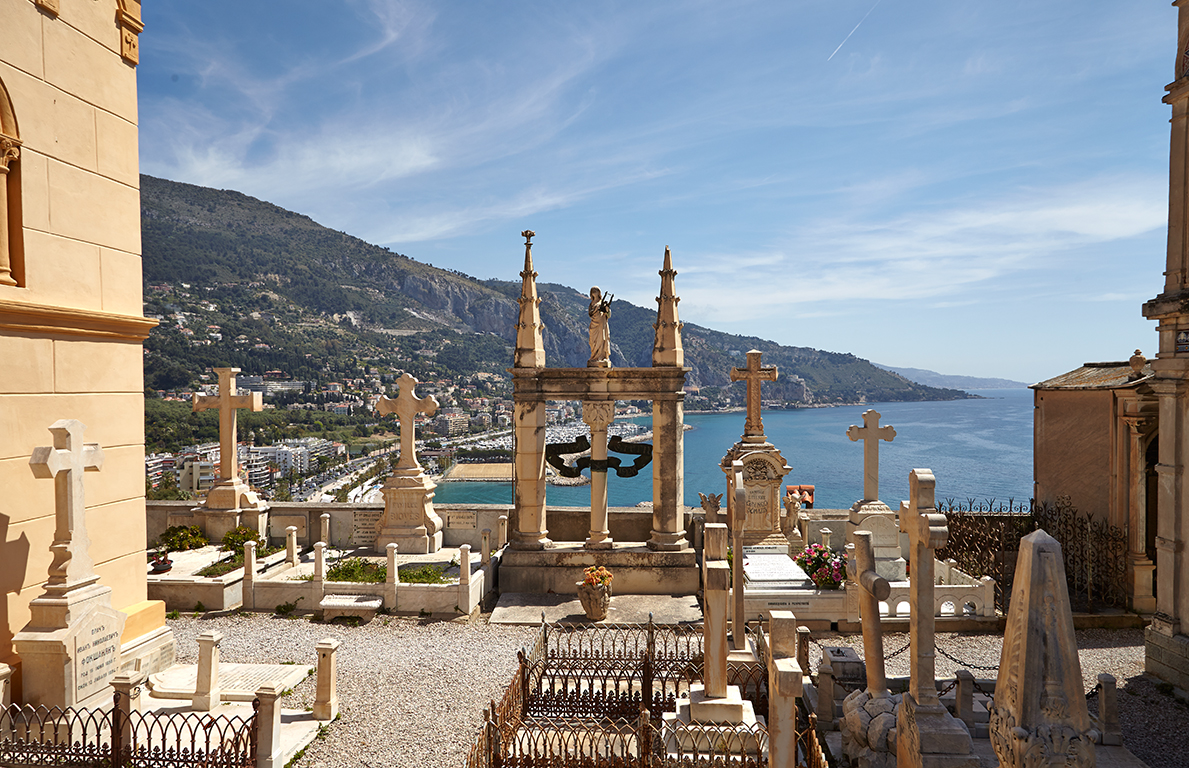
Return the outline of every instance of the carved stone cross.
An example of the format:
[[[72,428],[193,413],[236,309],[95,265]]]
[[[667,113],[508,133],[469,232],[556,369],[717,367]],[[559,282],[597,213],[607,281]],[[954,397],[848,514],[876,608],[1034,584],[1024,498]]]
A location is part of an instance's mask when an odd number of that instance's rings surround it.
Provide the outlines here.
[[[84,477],[84,471],[99,471],[103,462],[103,450],[95,443],[84,444],[82,438],[85,427],[80,421],[73,419],[61,419],[49,427],[53,437],[53,446],[35,448],[29,462],[36,477],[55,479],[56,523],[54,540],[50,548],[53,558],[49,568],[47,588],[57,588],[62,591],[94,582],[98,579],[88,550],[90,542],[86,532]]]
[[[747,352],[747,365],[743,368],[732,368],[730,376],[731,382],[743,380],[746,382],[746,417],[744,439],[750,442],[765,441],[761,415],[761,381],[774,381],[778,378],[776,366],[762,367],[761,362],[762,352],[753,349]]]
[[[420,412],[432,417],[438,407],[438,403],[434,397],[418,398],[415,394],[415,388],[419,381],[406,371],[398,381],[399,391],[397,398],[381,397],[376,404],[377,411],[382,415],[396,413],[400,423],[401,452],[397,468],[420,468],[415,453],[415,417]]]
[[[935,479],[931,469],[915,469],[910,472],[910,501],[901,503],[900,515],[902,529],[909,534],[911,542],[910,606],[911,610],[910,640],[911,646],[910,691],[920,707],[940,706],[935,681],[935,608],[934,604],[935,550],[944,547],[948,541],[948,530],[946,516],[935,509]]]
[[[886,684],[885,661],[879,603],[890,596],[890,583],[876,573],[871,531],[860,530],[854,533],[854,547],[856,570],[854,577],[860,588],[859,593],[868,694],[873,698],[883,698],[890,695]]]
[[[236,394],[236,375],[242,370],[238,368],[215,368],[215,372],[219,375],[219,393],[215,395],[194,394],[192,409],[195,413],[210,409],[217,409],[220,413],[220,479],[226,481],[234,481],[238,476],[237,435],[237,410],[243,408],[258,412],[263,409],[262,394],[258,392],[252,392],[241,396]]]
[[[892,426],[879,426],[881,414],[870,408],[862,414],[864,426],[851,425],[846,432],[851,441],[864,440],[864,501],[879,501],[879,440],[891,442],[897,434]]]

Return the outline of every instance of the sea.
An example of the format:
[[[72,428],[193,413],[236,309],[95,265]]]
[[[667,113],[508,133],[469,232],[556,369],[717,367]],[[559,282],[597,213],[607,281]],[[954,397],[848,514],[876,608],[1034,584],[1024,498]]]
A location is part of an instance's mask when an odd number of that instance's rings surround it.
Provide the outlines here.
[[[767,439],[777,447],[793,470],[783,479],[785,484],[814,484],[816,509],[845,509],[863,497],[863,444],[849,440],[845,432],[850,425],[863,425],[862,413],[871,408],[881,413],[880,425],[891,425],[897,434],[892,442],[880,442],[880,499],[894,508],[908,497],[909,472],[915,468],[929,468],[936,478],[936,500],[1027,501],[1032,495],[1033,391],[1022,389],[970,390],[978,398],[952,401],[876,403],[864,405],[763,411],[762,417]],[[725,493],[727,480],[718,465],[726,451],[740,438],[744,425],[744,413],[687,413],[684,449],[685,505],[699,508],[699,493]],[[435,503],[513,504],[512,483],[450,482],[438,484]],[[621,478],[609,473],[608,505],[624,507],[653,499],[651,465],[634,478]],[[590,486],[561,487],[547,486],[547,504],[560,506],[589,506]],[[637,421],[650,428],[650,416]]]

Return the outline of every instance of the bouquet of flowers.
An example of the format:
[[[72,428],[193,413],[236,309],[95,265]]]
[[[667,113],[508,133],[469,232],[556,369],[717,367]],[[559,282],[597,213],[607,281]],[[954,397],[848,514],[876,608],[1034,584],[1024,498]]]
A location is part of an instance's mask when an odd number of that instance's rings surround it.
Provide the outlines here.
[[[592,566],[584,569],[584,584],[591,586],[601,585],[609,588],[614,575],[606,568],[602,566]]]
[[[810,578],[819,589],[836,589],[846,580],[846,559],[844,555],[832,551],[828,548],[816,542],[806,547],[794,560]]]

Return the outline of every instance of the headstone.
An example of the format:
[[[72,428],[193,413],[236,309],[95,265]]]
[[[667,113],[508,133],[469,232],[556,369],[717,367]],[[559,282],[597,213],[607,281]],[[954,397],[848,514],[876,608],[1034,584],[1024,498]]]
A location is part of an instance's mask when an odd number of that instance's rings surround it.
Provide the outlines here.
[[[204,532],[210,540],[219,540],[229,531],[242,524],[247,525],[263,535],[268,506],[240,477],[238,471],[237,415],[240,408],[260,412],[263,408],[262,395],[259,391],[237,396],[236,376],[241,370],[237,368],[215,368],[219,381],[219,393],[215,395],[194,394],[192,408],[195,413],[210,409],[218,409],[220,418],[220,463],[219,478],[208,493],[203,504],[194,509],[194,514],[202,523]]]
[[[101,469],[104,451],[95,443],[83,444],[84,425],[75,419],[63,419],[50,426],[54,445],[35,449],[29,462],[35,476],[55,481],[55,534],[50,549],[52,557],[44,593],[30,602],[30,622],[12,638],[21,660],[25,703],[50,707],[78,707],[92,697],[107,696],[107,685],[119,668],[122,633],[127,615],[111,608],[111,588],[99,584],[89,552],[83,473]]]
[[[415,419],[418,414],[433,415],[439,405],[433,397],[420,398],[414,393],[418,380],[406,372],[399,380],[399,393],[397,398],[381,397],[377,404],[377,411],[382,414],[396,413],[400,421],[401,453],[397,466],[382,487],[385,504],[383,516],[373,543],[374,549],[381,550],[390,542],[398,543],[404,551],[412,553],[428,553],[438,551],[442,545],[442,521],[434,509],[432,501],[436,486],[418,463],[415,451]]]
[[[871,541],[878,575],[890,581],[903,581],[906,577],[906,564],[900,549],[900,531],[894,511],[879,499],[879,444],[881,440],[891,442],[896,435],[894,427],[878,425],[882,414],[870,409],[862,413],[864,426],[851,425],[846,432],[851,441],[864,441],[864,498],[855,502],[849,513],[849,525],[847,531],[847,543],[852,543],[854,531],[866,530],[872,533]]]
[[[1060,544],[1043,530],[1038,530],[1021,539],[989,729],[993,748],[1003,768],[1021,768],[1034,765],[1061,765],[1076,768],[1089,768],[1095,765],[1094,742],[1098,734],[1093,730],[1082,686],[1082,676]]]

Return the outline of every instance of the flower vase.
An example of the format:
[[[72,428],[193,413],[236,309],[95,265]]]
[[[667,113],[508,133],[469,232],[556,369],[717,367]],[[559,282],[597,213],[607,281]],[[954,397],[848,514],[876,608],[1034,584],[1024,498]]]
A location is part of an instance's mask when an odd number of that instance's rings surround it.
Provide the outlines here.
[[[577,592],[587,618],[593,621],[604,621],[607,617],[611,595],[611,585],[597,584],[592,585],[584,582],[577,582]]]

